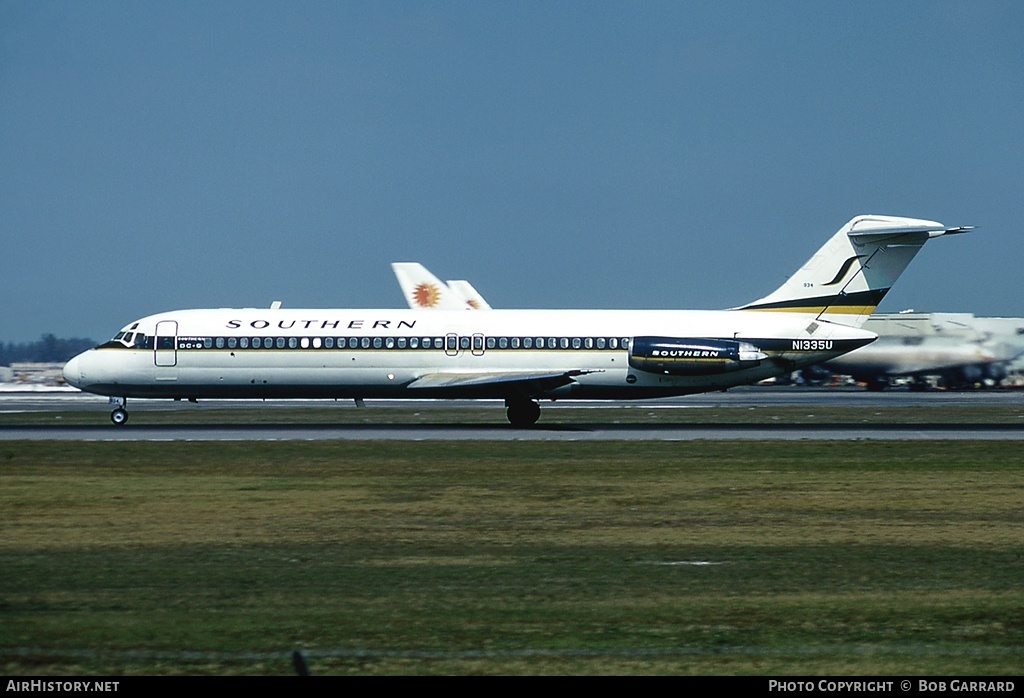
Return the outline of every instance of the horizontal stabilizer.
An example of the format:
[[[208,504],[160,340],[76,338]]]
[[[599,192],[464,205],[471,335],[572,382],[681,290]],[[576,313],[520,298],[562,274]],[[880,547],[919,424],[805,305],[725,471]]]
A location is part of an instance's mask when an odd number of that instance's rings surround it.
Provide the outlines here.
[[[859,241],[874,237],[884,237],[894,235],[902,235],[910,233],[928,233],[929,239],[943,235],[964,233],[974,229],[974,226],[964,226],[952,228],[944,228],[941,224],[927,221],[921,221],[917,223],[930,223],[931,225],[922,226],[918,225],[908,226],[889,226],[854,228],[847,235]]]

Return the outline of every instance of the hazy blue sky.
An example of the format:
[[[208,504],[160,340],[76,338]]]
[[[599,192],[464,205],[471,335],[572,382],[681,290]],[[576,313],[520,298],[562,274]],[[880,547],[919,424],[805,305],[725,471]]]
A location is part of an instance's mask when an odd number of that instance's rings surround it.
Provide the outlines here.
[[[139,316],[182,307],[264,306],[281,299],[286,307],[402,307],[403,300],[388,263],[419,260],[443,278],[469,278],[495,307],[725,308],[760,297],[776,287],[849,218],[862,213],[905,215],[980,227],[973,234],[934,241],[921,253],[879,310],[969,311],[981,315],[1024,315],[1024,1],[826,2],[480,1],[341,2],[0,0],[0,341],[27,341],[45,332],[103,339]]]

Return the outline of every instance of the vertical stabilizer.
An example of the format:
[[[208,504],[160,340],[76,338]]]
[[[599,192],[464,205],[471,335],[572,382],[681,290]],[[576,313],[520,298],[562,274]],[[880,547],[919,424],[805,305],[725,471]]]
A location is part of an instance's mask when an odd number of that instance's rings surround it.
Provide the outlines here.
[[[447,284],[450,290],[461,299],[462,299],[469,309],[478,310],[490,310],[491,307],[478,291],[467,280],[448,280]]]
[[[392,267],[409,307],[413,309],[462,310],[467,308],[465,302],[450,290],[446,284],[440,280],[419,263],[392,263]]]
[[[854,218],[841,228],[820,250],[780,287],[772,293],[736,310],[775,311],[805,313],[818,319],[859,327],[876,307],[927,240],[943,235],[965,232],[971,228],[949,228],[935,221],[877,215],[862,215]]]

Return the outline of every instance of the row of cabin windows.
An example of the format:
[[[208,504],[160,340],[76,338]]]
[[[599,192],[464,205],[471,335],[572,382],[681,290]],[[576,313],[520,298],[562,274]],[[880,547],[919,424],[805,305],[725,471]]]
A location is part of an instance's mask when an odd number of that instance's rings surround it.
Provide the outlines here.
[[[486,337],[481,335],[465,336],[448,335],[447,337],[244,337],[178,337],[178,349],[184,350],[195,349],[373,349],[433,349],[482,351],[485,346],[489,349],[575,349],[598,350],[628,348],[630,339],[615,337]]]

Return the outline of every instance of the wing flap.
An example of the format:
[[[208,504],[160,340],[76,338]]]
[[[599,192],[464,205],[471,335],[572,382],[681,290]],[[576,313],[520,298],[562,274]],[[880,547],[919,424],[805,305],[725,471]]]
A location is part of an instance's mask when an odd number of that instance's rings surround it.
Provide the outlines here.
[[[407,387],[411,389],[435,389],[468,388],[505,385],[510,387],[517,384],[532,384],[548,390],[570,383],[578,376],[600,371],[577,369],[562,371],[530,371],[496,372],[436,373],[423,375],[411,382]]]

